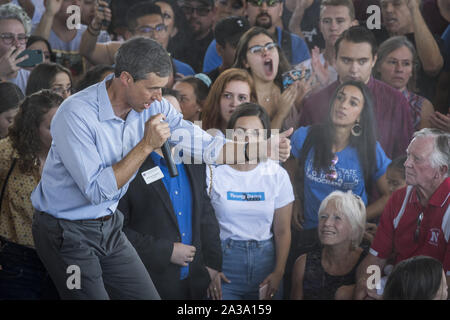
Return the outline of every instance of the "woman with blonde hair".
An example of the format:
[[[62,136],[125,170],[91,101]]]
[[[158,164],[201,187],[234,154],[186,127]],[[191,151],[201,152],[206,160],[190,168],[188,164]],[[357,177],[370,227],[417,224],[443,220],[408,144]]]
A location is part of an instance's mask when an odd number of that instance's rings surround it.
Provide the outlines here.
[[[327,299],[351,299],[356,279],[356,269],[367,253],[360,246],[365,231],[366,215],[366,209],[364,203],[360,197],[354,194],[350,190],[346,192],[335,191],[330,194],[322,201],[318,213],[319,224],[318,229],[318,234],[322,247],[299,257],[294,265],[293,274],[293,283],[291,295],[291,299],[312,299],[316,300]]]
[[[213,84],[211,88],[205,103],[202,116],[202,125],[204,130],[217,129],[217,131],[212,134],[222,133],[221,134],[225,135],[225,130],[231,115],[237,107],[239,105],[245,102],[256,102],[256,93],[253,80],[249,73],[245,69],[231,68],[223,72],[222,72]]]

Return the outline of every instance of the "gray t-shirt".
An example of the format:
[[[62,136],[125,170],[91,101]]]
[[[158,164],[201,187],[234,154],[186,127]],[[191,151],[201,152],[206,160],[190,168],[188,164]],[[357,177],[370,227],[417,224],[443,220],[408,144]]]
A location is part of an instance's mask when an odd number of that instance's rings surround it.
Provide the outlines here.
[[[79,49],[81,41],[82,36],[88,26],[82,24],[77,31],[76,37],[71,41],[67,42],[62,41],[51,29],[50,35],[48,40],[51,46],[55,56],[55,61],[71,70],[74,76],[79,76],[83,74],[86,70],[86,62],[83,58],[79,53]],[[105,31],[102,31],[96,41],[102,43],[111,41],[109,34]]]

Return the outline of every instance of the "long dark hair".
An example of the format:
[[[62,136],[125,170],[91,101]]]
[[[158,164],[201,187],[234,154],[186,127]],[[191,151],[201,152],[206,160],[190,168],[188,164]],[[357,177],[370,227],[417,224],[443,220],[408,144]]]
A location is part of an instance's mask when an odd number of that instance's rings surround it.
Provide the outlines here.
[[[263,34],[271,38],[274,43],[278,42],[271,36],[267,30],[261,27],[252,27],[242,35],[237,45],[235,59],[232,67],[235,68],[248,69],[245,66],[245,62],[247,59],[246,55],[249,48],[248,45],[251,39],[260,34]],[[285,55],[277,44],[277,49],[279,57],[279,61],[278,70],[277,74],[274,80],[275,84],[281,89],[283,88],[282,83],[282,74],[285,72],[290,70],[291,66],[287,59]],[[246,70],[251,74],[252,74],[250,70]]]
[[[440,287],[443,275],[443,268],[441,262],[433,258],[425,256],[418,256],[402,261],[396,265],[387,280],[383,294],[383,300],[433,300],[436,295],[438,290]]]
[[[270,123],[270,119],[268,114],[266,110],[258,104],[250,102],[245,102],[237,107],[237,108],[232,114],[229,120],[227,125],[227,129],[234,129],[235,124],[239,118],[249,116],[257,116],[260,120],[262,124],[264,129],[266,130],[266,134],[265,138],[267,139],[271,136]]]
[[[350,80],[339,85],[336,89],[330,101],[328,116],[325,122],[321,124],[314,125],[309,128],[308,133],[303,145],[298,161],[295,183],[297,189],[297,193],[303,206],[304,186],[304,167],[309,153],[313,147],[314,149],[313,166],[316,171],[323,170],[327,170],[334,156],[332,151],[332,147],[334,140],[334,125],[332,119],[331,111],[335,102],[338,93],[346,86],[355,86],[360,90],[364,98],[364,106],[361,112],[360,119],[360,124],[362,131],[360,136],[356,136],[350,135],[349,145],[355,148],[357,152],[360,164],[362,168],[365,186],[368,194],[370,193],[372,182],[372,175],[376,168],[376,133],[374,124],[376,120],[374,116],[373,108],[374,104],[372,95],[366,85],[359,81]],[[299,222],[297,221],[294,216],[294,222]]]
[[[51,108],[57,107],[62,103],[63,98],[57,94],[53,93],[49,90],[42,90],[31,95],[25,98],[19,107],[19,111],[16,116],[13,124],[9,129],[9,135],[13,147],[17,152],[19,156],[19,166],[23,173],[31,173],[33,169],[40,165],[39,158],[39,154],[42,150],[41,138],[39,132],[39,127],[45,115]]]

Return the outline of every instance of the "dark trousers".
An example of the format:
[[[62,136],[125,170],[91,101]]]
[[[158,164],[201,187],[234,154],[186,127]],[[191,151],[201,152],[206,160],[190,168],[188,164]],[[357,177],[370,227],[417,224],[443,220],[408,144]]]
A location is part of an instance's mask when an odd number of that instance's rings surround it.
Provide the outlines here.
[[[45,268],[34,249],[17,244],[0,237],[0,300],[58,300],[59,296],[56,289]]]
[[[123,215],[117,210],[108,221],[81,220],[73,221],[55,218],[47,213],[38,212],[34,213],[32,230],[37,252],[53,280],[62,299],[92,299],[96,300],[119,299],[161,299],[146,269],[136,251],[122,231],[123,221]]]

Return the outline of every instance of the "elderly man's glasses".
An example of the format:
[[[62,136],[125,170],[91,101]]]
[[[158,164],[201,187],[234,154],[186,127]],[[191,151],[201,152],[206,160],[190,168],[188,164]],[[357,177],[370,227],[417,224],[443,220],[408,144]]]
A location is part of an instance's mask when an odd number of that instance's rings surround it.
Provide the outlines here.
[[[417,242],[418,242],[420,233],[420,226],[423,219],[423,212],[421,212],[418,217],[417,220],[417,225],[414,235],[414,241]]]
[[[153,33],[153,32],[157,33],[161,33],[162,32],[167,31],[167,26],[163,24],[159,24],[154,27],[149,26],[145,26],[137,28],[136,31],[142,34]]]
[[[266,51],[271,51],[277,47],[277,44],[273,42],[269,43],[267,43],[267,44],[263,46],[259,45],[256,45],[248,49],[252,54],[261,54]]]
[[[0,33],[0,37],[5,45],[9,45],[13,44],[16,39],[20,44],[26,44],[27,41],[29,37],[25,34],[20,34],[6,33],[2,33],[1,35]]]
[[[198,16],[207,16],[211,10],[211,7],[204,6],[200,7],[193,7],[184,5],[181,7],[185,15],[192,15],[195,11]]]
[[[267,6],[272,7],[277,5],[280,1],[281,0],[248,0],[248,3],[252,4],[252,5],[260,7],[261,5],[262,7],[263,2],[266,2]]]

